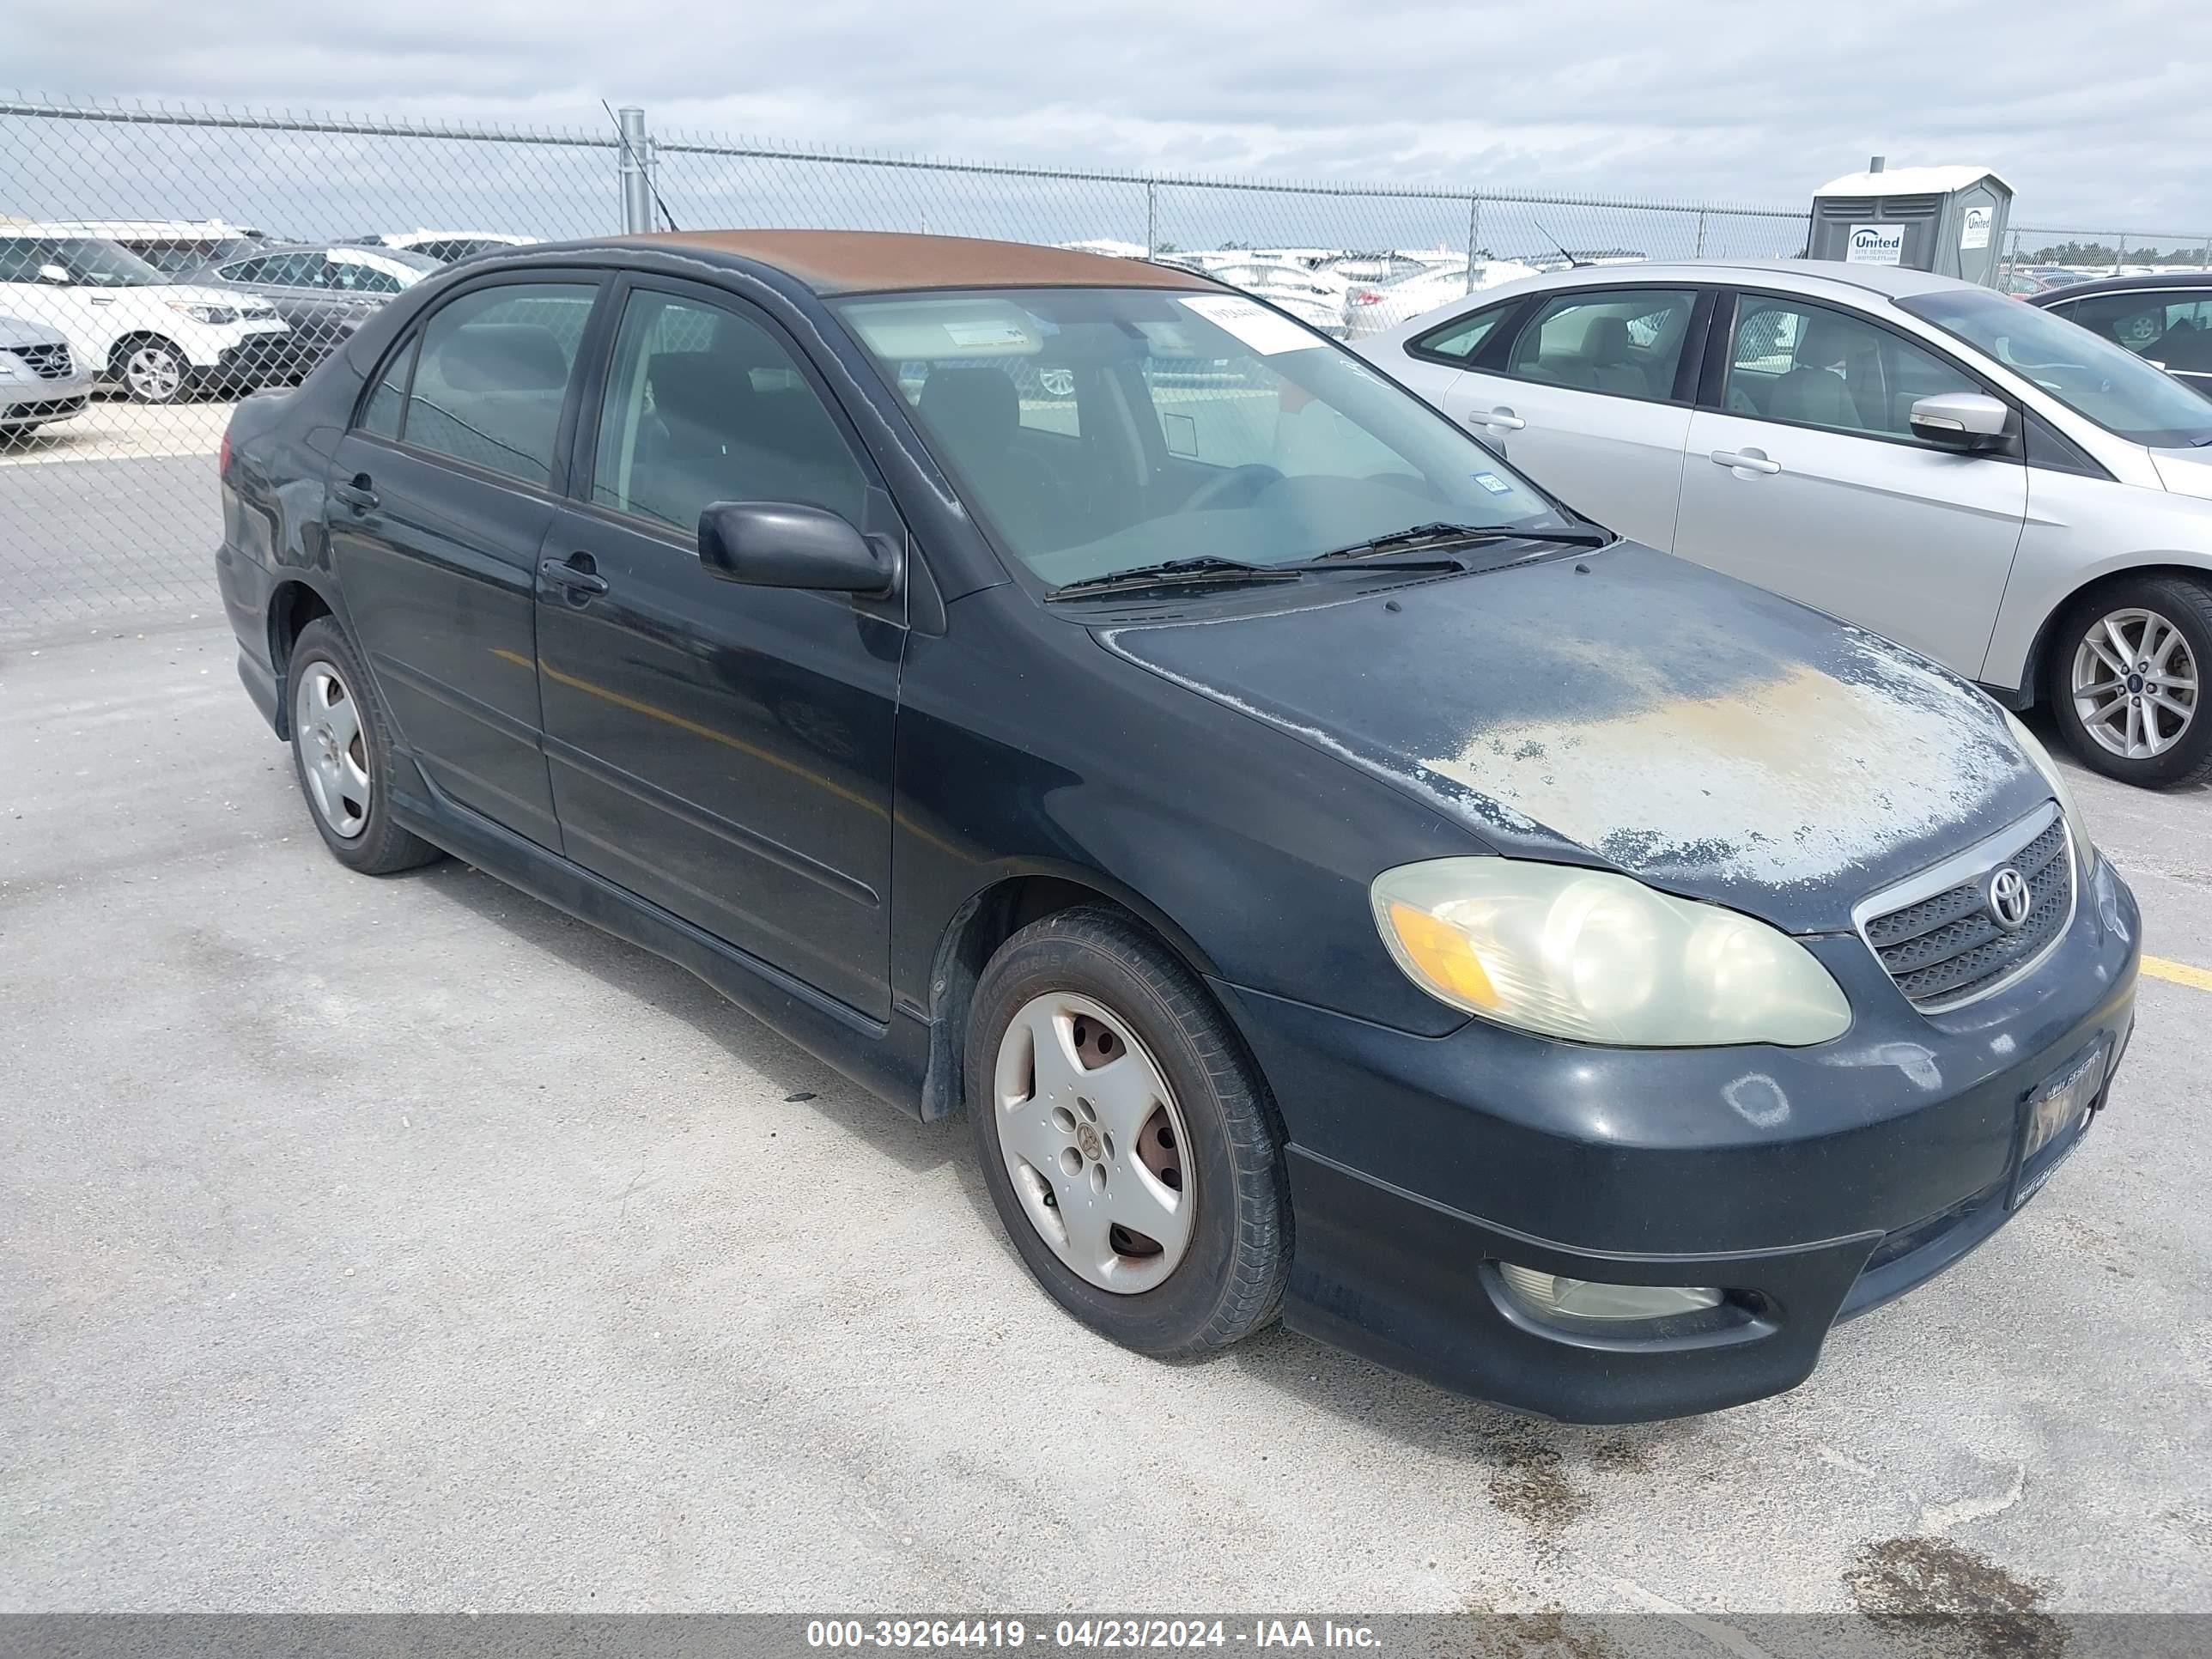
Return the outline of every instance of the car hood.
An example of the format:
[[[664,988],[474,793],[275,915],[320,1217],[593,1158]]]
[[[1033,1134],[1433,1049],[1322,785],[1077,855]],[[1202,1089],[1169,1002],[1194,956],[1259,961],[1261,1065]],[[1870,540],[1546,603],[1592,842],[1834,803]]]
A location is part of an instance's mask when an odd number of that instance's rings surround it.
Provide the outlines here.
[[[1102,645],[1144,668],[1330,751],[1434,805],[1502,854],[1608,866],[1674,893],[1729,905],[1795,933],[1847,930],[1854,902],[2023,816],[2051,793],[1988,697],[1912,652],[1791,602],[1639,545],[1256,612],[1236,611],[1094,629]]]
[[[2212,447],[2195,447],[2187,449],[2160,449],[2150,452],[2153,463],[2165,488],[2170,492],[2202,499],[2212,499]]]
[[[66,344],[66,337],[52,328],[11,315],[0,314],[0,350],[23,347]]]

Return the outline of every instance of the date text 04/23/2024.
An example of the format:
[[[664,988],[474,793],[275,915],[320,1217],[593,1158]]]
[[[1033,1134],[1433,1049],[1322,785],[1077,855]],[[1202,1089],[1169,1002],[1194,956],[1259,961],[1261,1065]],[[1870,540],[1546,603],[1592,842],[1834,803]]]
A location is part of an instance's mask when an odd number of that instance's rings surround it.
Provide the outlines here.
[[[1108,1650],[1242,1647],[1263,1650],[1330,1649],[1372,1650],[1379,1641],[1370,1626],[1325,1618],[1176,1619],[1116,1617],[1031,1620],[1010,1618],[838,1619],[810,1620],[805,1629],[808,1647],[827,1650],[880,1648],[918,1650],[1038,1647]]]

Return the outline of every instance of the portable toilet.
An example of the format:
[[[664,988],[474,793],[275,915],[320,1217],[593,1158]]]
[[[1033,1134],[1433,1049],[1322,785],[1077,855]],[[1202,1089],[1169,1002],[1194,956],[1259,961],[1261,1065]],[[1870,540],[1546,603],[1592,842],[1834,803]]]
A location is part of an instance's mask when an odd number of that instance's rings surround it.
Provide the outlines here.
[[[1987,167],[1964,165],[1917,167],[1885,170],[1876,157],[1873,169],[1833,179],[1814,194],[1807,257],[1852,264],[1899,265],[1994,285],[2014,192],[2002,177]]]

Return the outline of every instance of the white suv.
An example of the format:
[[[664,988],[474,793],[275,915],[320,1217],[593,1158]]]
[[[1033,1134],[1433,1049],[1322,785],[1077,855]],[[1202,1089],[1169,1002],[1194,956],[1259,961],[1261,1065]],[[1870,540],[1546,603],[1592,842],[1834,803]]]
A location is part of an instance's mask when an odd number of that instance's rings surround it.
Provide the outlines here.
[[[2047,701],[2070,745],[2089,766],[2131,783],[2167,787],[2212,778],[2212,402],[2108,340],[1992,290],[1909,270],[1820,262],[1579,268],[1485,291],[1358,343],[1357,349],[1572,505],[1620,532],[1810,604],[1921,649],[2017,708]]]
[[[123,388],[137,402],[163,404],[175,401],[197,386],[248,389],[265,383],[284,368],[286,325],[265,300],[215,289],[168,284],[159,271],[126,250],[101,239],[49,236],[0,228],[0,311],[61,331],[76,360]]]

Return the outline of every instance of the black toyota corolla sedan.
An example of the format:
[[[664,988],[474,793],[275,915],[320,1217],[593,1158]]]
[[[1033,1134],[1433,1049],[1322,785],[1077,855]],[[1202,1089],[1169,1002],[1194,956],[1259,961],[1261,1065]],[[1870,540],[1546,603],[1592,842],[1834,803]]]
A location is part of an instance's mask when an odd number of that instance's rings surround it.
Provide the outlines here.
[[[1218,1350],[1275,1319],[1462,1390],[1565,1419],[1634,1420],[1736,1404],[1804,1380],[1830,1328],[1954,1263],[2026,1202],[2094,1123],[2132,1029],[2138,914],[2037,742],[1977,690],[1911,653],[1780,599],[1608,535],[1359,360],[1279,312],[1188,271],[1036,247],[927,236],[773,231],[643,237],[517,251],[428,276],[366,324],[297,390],[244,403],[223,446],[222,578],[247,691],[293,753],[311,816],[340,862],[376,874],[450,854],[686,967],[873,1091],[926,1118],[967,1110],[983,1174],[1014,1247],[1049,1294],[1097,1331],[1160,1357]]]

